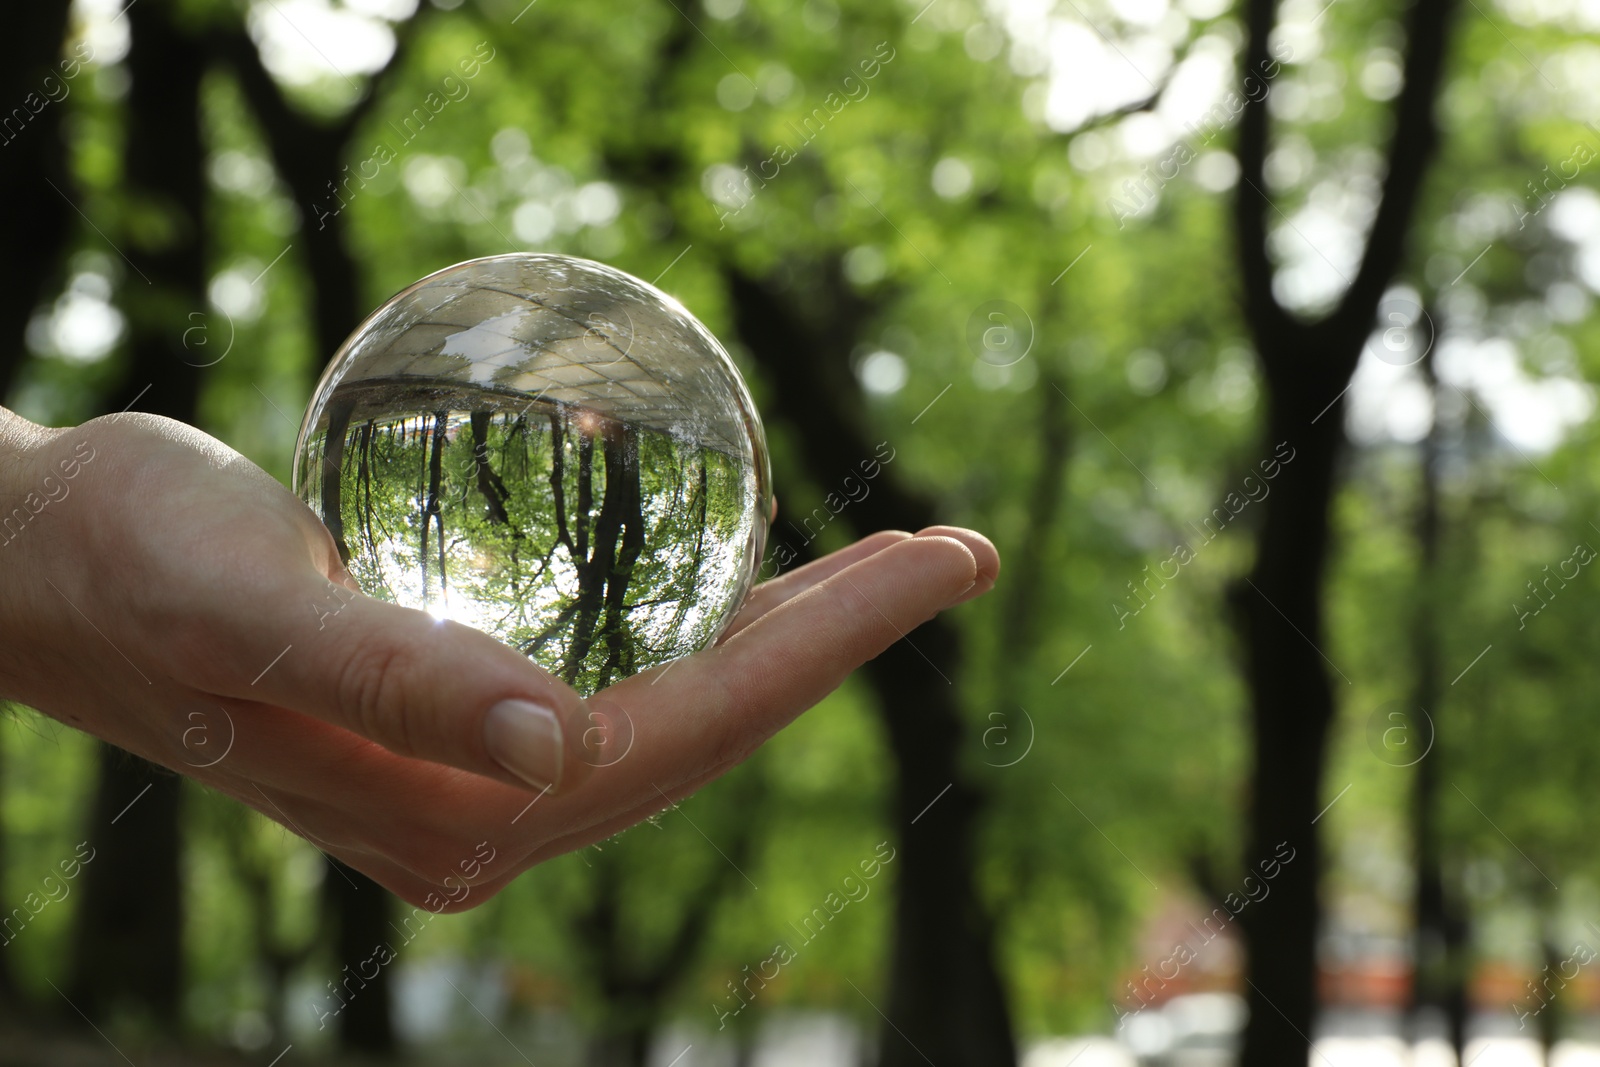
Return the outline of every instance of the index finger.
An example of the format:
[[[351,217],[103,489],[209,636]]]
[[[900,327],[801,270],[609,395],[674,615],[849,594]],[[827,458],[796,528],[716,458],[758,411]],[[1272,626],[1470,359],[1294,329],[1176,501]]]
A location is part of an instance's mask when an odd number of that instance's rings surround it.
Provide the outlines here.
[[[840,685],[848,675],[966,593],[979,574],[974,554],[959,540],[941,536],[909,538],[877,551],[767,612],[723,644],[672,664],[667,670],[628,678],[591,699],[591,708],[612,709],[630,723],[634,734],[627,755],[614,764],[595,769],[581,788],[538,805],[535,825],[553,837],[613,820],[693,782],[727,770],[749,756],[761,743]]]

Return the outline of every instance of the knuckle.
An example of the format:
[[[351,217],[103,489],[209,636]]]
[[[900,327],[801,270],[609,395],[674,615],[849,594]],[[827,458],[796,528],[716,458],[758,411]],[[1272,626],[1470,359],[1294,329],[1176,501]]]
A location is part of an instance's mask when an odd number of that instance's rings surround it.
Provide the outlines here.
[[[416,751],[410,728],[406,678],[408,672],[407,659],[402,650],[389,640],[352,635],[339,662],[335,696],[338,706],[347,718],[347,726],[399,755],[414,756]]]
[[[386,842],[385,851],[389,860],[419,879],[437,887],[450,885],[453,858],[459,846],[455,840],[444,835],[424,832],[414,828],[397,841]]]
[[[440,907],[441,913],[465,911],[478,906],[496,893],[507,880],[504,872],[492,876],[480,867],[475,876],[462,868],[460,857],[472,855],[473,844],[465,844],[459,834],[419,835],[415,841],[387,850],[387,859],[427,886],[426,895],[431,906]]]
[[[726,718],[715,727],[714,741],[710,753],[712,757],[707,770],[726,770],[743,763],[759,747],[760,738],[752,737],[747,727],[743,727],[736,721]]]
[[[766,738],[750,727],[749,722],[731,712],[718,716],[712,729],[709,748],[710,761],[706,771],[715,771],[719,774],[743,763],[762,745]]]
[[[750,719],[741,713],[740,705],[722,678],[713,675],[712,683],[714,692],[712,721],[709,727],[708,763],[707,770],[724,771],[742,763],[752,755],[765,739],[765,734],[753,727]]]

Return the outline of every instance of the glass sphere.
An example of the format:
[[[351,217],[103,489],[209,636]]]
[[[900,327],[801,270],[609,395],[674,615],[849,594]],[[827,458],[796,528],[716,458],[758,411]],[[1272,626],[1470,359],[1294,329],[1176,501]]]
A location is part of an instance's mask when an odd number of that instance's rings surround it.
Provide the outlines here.
[[[678,302],[642,281],[599,263],[552,254],[509,254],[473,260],[434,273],[402,291],[369,316],[333,357],[310,402],[295,447],[294,490],[326,524],[350,573],[367,594],[477,628],[518,649],[587,696],[626,676],[707,647],[722,633],[755,581],[772,506],[764,431],[741,376],[716,339]]]

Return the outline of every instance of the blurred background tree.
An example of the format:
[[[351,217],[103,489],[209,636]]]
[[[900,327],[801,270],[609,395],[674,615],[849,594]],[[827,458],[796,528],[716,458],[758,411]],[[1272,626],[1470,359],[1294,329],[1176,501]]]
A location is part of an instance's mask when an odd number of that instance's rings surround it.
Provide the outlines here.
[[[405,914],[373,884],[253,815],[20,708],[7,721],[0,786],[0,991],[18,1062],[164,1054],[178,1044],[220,1059],[350,1055],[609,1065],[802,1062],[1059,1067],[1218,1054],[1252,1064],[1295,1063],[1386,1034],[1460,1053],[1577,1050],[1600,1008],[1600,983],[1579,948],[1600,951],[1593,766],[1595,475],[1593,293],[1600,288],[1598,17],[1582,3],[1148,0],[541,2],[482,0],[76,0],[17,11],[0,80],[5,403],[53,425],[133,407],[195,422],[286,481],[298,420],[322,365],[366,312],[417,277],[470,256],[543,249],[602,259],[671,291],[727,342],[766,416],[781,507],[772,539],[801,562],[875,529],[957,522],[990,532],[1007,563],[995,594],[917,630],[725,781],[611,841],[538,868],[481,910],[437,920]],[[340,982],[381,943],[397,957],[354,995]],[[875,856],[881,873],[836,915],[823,903]],[[867,468],[866,494],[836,511],[825,502]]]

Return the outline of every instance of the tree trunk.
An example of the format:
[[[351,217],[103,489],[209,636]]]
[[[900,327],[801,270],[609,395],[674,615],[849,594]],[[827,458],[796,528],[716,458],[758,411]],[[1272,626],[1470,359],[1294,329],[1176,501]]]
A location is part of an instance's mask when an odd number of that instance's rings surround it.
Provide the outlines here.
[[[629,879],[638,880],[641,871],[626,862],[627,840],[623,839],[586,854],[594,875],[586,890],[587,904],[572,917],[573,943],[592,986],[605,1007],[600,1029],[589,1041],[586,1059],[587,1067],[647,1067],[650,1048],[673,994],[693,968],[731,885],[742,884],[743,870],[750,864],[766,786],[753,766],[739,773],[747,787],[730,800],[730,809],[740,813],[724,856],[718,856],[685,901],[670,934],[653,954],[646,956],[634,929],[625,920],[624,897]]]
[[[15,979],[9,958],[0,958],[0,1018],[8,1019],[24,1014],[27,1007]],[[0,875],[7,871],[10,850],[8,839],[0,826]],[[9,768],[5,766],[5,751],[0,747],[0,797],[3,797],[9,777]],[[13,710],[5,705],[0,705],[0,714],[15,714]]]
[[[1536,1017],[1537,1024],[1536,1033],[1540,1051],[1540,1060],[1547,1067],[1554,1067],[1553,1050],[1561,1036],[1566,1008],[1561,994],[1566,984],[1560,977],[1566,960],[1565,955],[1557,946],[1548,927],[1554,925],[1554,908],[1547,904],[1547,928],[1541,935],[1541,993],[1546,999]]]
[[[889,994],[884,1012],[894,1025],[881,1034],[881,1067],[913,1067],[932,1054],[953,1067],[1015,1063],[1016,1055],[1003,987],[994,960],[993,924],[975,889],[974,839],[982,795],[963,780],[958,758],[965,738],[956,695],[939,673],[954,674],[960,663],[960,636],[953,625],[925,624],[869,664],[866,673],[879,699],[899,772],[895,801],[896,836],[899,843],[897,894]]]
[[[1257,544],[1257,558],[1247,583],[1231,591],[1244,636],[1255,748],[1252,767],[1250,824],[1244,855],[1248,864],[1274,856],[1283,842],[1293,849],[1293,861],[1284,865],[1274,887],[1274,908],[1250,909],[1240,914],[1249,954],[1249,1016],[1243,1065],[1253,1067],[1304,1062],[1314,1020],[1320,847],[1312,822],[1322,806],[1321,786],[1328,726],[1333,714],[1332,692],[1319,648],[1324,648],[1320,598],[1328,535],[1327,516],[1342,425],[1337,408],[1309,434],[1305,430],[1316,409],[1279,404],[1269,416],[1268,456],[1279,441],[1292,441],[1293,459],[1269,499]]]
[[[256,813],[240,808],[220,830],[222,845],[243,888],[248,903],[254,952],[264,973],[264,1010],[272,1038],[276,1039],[288,1034],[288,985],[296,970],[310,959],[319,942],[319,929],[295,943],[286,943],[278,934],[282,917],[275,873],[280,861],[276,856],[262,857],[250,844],[250,828]]]
[[[334,203],[328,185],[339,178],[353,137],[382,90],[385,79],[401,68],[421,14],[397,29],[397,48],[388,65],[372,79],[362,100],[336,122],[322,123],[294,109],[264,66],[254,43],[239,25],[209,36],[208,43],[233,71],[254,116],[260,124],[278,172],[288,186],[303,219],[295,241],[311,281],[314,341],[317,349],[316,369],[327,362],[366,314],[361,301],[358,267],[348,248],[346,221],[342,213],[329,213]],[[392,936],[393,898],[373,881],[329,858],[327,903],[336,937],[339,968],[355,969],[371,955],[375,946]],[[346,1050],[383,1054],[397,1047],[391,1019],[392,968],[385,966],[340,1016],[340,1043]]]
[[[864,671],[884,720],[899,772],[894,805],[900,869],[886,1014],[879,1067],[925,1064],[925,1055],[936,1056],[942,1067],[1015,1063],[1016,1053],[1005,996],[994,958],[994,930],[973,883],[972,844],[982,797],[957,772],[963,733],[959,696],[946,678],[959,659],[960,633],[947,619],[935,618],[878,658]],[[748,274],[730,261],[722,266],[736,330],[770,384],[771,411],[795,431],[805,472],[824,492],[876,454],[862,426],[859,387],[849,369],[849,355],[871,310],[843,280],[837,260],[819,262],[823,290],[808,304],[797,288]],[[908,490],[886,468],[874,481],[873,492],[846,510],[841,519],[857,535],[881,529],[919,529],[938,522],[933,502]],[[612,172],[662,194],[686,175],[680,146],[648,134],[644,144],[608,145],[605,159]],[[643,89],[647,111],[666,107],[666,76],[682,63],[694,39],[685,20],[674,18],[658,50],[658,67]],[[797,535],[796,556],[809,556],[809,542]],[[878,1004],[860,1006],[869,1018],[876,1018]],[[782,514],[772,539],[784,538]]]
[[[1296,850],[1275,885],[1276,907],[1242,914],[1249,968],[1248,1015],[1240,1067],[1273,1067],[1305,1060],[1314,1027],[1321,858],[1315,823],[1326,801],[1322,788],[1328,728],[1334,711],[1323,623],[1322,586],[1329,545],[1328,518],[1343,435],[1343,396],[1375,318],[1378,302],[1401,266],[1424,175],[1438,137],[1434,115],[1453,0],[1415,0],[1408,17],[1405,84],[1396,102],[1387,174],[1362,261],[1337,307],[1314,323],[1295,318],[1280,305],[1272,289],[1273,267],[1267,251],[1267,218],[1278,216],[1264,190],[1269,118],[1260,88],[1241,115],[1237,149],[1240,167],[1234,218],[1246,317],[1266,383],[1266,435],[1261,454],[1272,455],[1282,442],[1295,456],[1265,506],[1252,571],[1230,594],[1243,641],[1253,740],[1247,864],[1270,857],[1282,841]],[[1256,85],[1279,74],[1268,44],[1276,15],[1276,0],[1248,0],[1244,72]]]
[[[328,187],[347,173],[343,169],[355,134],[381,93],[385,80],[402,67],[422,14],[397,28],[397,48],[388,65],[373,78],[364,97],[337,122],[320,122],[297,111],[262,64],[255,45],[241,27],[212,35],[207,41],[233,71],[266,140],[278,173],[287,185],[301,215],[301,226],[294,240],[311,283],[314,340],[317,347],[316,369],[327,362],[366,314],[360,291],[360,272],[349,249],[347,220],[341,211],[330,211],[340,203]]]
[[[1417,598],[1412,640],[1415,676],[1411,706],[1405,709],[1408,742],[1418,745],[1410,813],[1416,877],[1414,904],[1414,990],[1410,1026],[1413,1043],[1422,1036],[1419,1017],[1425,1012],[1436,1012],[1445,1019],[1445,1037],[1460,1064],[1464,1062],[1467,997],[1466,924],[1462,899],[1447,890],[1438,806],[1442,754],[1437,743],[1442,718],[1438,629],[1441,527],[1439,466],[1443,433],[1437,415],[1421,446],[1420,499],[1416,530],[1419,553]],[[1420,364],[1437,412],[1439,395],[1432,345]]]
[[[139,400],[141,408],[191,423],[195,418],[201,373],[187,357],[184,341],[190,313],[206,307],[203,205],[206,191],[198,96],[205,59],[167,19],[167,7],[143,4],[129,9],[133,43],[128,62],[130,77],[125,148],[125,185],[130,196],[163,220],[162,227],[122,236],[135,272],[123,279],[122,298],[130,325],[130,367],[113,405],[124,408]],[[93,1020],[120,1003],[143,1006],[162,1027],[174,1030],[180,1022],[182,987],[181,779],[102,744],[99,755],[99,781],[86,835],[99,857],[85,869],[75,927],[69,996]]]
[[[74,195],[68,176],[61,124],[72,90],[82,83],[64,76],[78,64],[77,75],[82,78],[81,62],[75,54],[62,66],[70,3],[63,0],[14,5],[7,20],[8,63],[0,64],[0,101],[10,110],[0,115],[0,203],[10,205],[5,226],[0,228],[0,262],[8,268],[0,289],[0,399],[8,395],[22,363],[26,327],[37,304],[61,287],[61,266],[75,210],[65,197]],[[43,100],[47,86],[62,85],[66,94],[53,101]]]
[[[348,974],[366,975],[362,964],[372,960],[379,945],[395,944],[395,930],[390,923],[392,904],[388,892],[363,874],[330,857],[325,857],[326,870],[323,885],[328,917],[333,921],[336,972],[333,980],[338,986]],[[391,1012],[391,966],[378,967],[376,977],[362,981],[358,994],[346,999],[338,1015],[338,1038],[341,1049],[376,1056],[391,1056],[397,1047]]]
[[[891,1024],[882,1031],[880,1067],[912,1067],[935,1055],[942,1067],[1015,1063],[1016,1053],[1004,991],[995,965],[993,924],[980,901],[974,879],[973,841],[982,798],[959,770],[964,734],[959,696],[951,680],[959,666],[962,639],[948,619],[936,617],[870,663],[864,672],[881,710],[898,771],[894,803],[898,892],[887,1001],[881,1007]],[[859,397],[848,370],[848,355],[867,312],[831,266],[816,306],[804,308],[769,282],[725,267],[736,329],[772,386],[773,411],[795,431],[808,477],[825,491],[875,455],[877,446],[844,411]],[[857,535],[879,529],[919,529],[937,523],[932,502],[908,490],[886,466],[874,481],[874,490],[840,515]],[[785,537],[781,514],[773,539]]]
[[[600,1034],[592,1039],[586,1056],[587,1067],[648,1067],[652,1028],[639,1023],[634,1023],[621,1030]]]
[[[83,866],[72,940],[71,971],[64,991],[74,1006],[94,1023],[121,1009],[143,1009],[158,1026],[170,1032],[179,1027],[183,987],[182,934],[184,888],[180,877],[181,847],[178,833],[182,780],[176,776],[103,743],[98,748],[99,778],[85,839],[95,850],[93,862]]]

